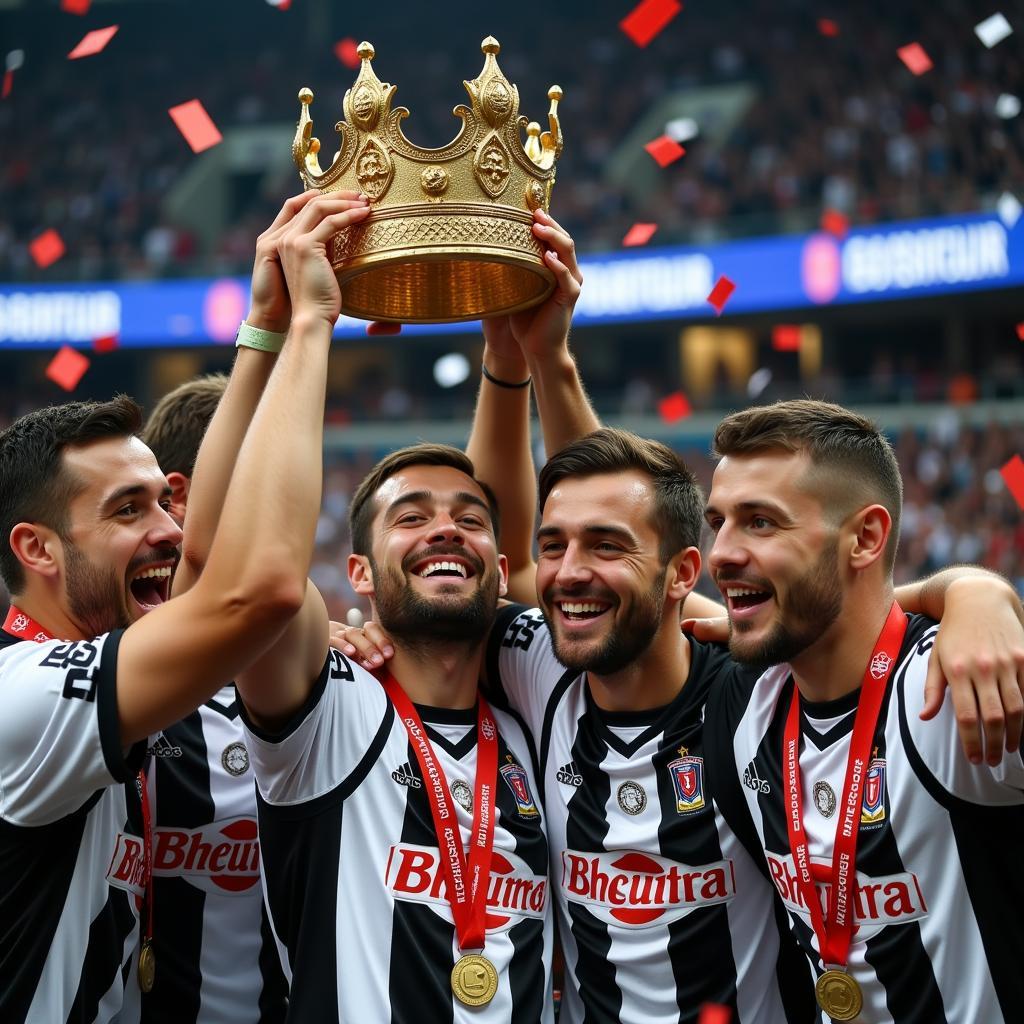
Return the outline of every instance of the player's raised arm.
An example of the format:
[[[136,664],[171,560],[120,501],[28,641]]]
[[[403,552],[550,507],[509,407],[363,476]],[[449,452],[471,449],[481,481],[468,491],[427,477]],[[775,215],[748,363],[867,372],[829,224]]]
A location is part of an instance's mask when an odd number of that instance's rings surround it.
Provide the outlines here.
[[[321,496],[321,454],[327,354],[341,299],[324,248],[327,239],[341,227],[365,215],[366,208],[338,210],[338,201],[318,198],[307,204],[282,237],[280,250],[293,298],[294,315],[289,339],[276,364],[240,450],[204,573],[192,589],[143,618],[123,634],[118,661],[118,698],[123,742],[128,744],[184,716],[226,680],[237,678],[242,689],[241,671],[273,644],[297,612],[307,616],[320,595],[307,596],[307,581]],[[318,251],[327,269],[315,266]],[[324,650],[327,628],[323,611]],[[301,677],[305,666],[292,670]]]

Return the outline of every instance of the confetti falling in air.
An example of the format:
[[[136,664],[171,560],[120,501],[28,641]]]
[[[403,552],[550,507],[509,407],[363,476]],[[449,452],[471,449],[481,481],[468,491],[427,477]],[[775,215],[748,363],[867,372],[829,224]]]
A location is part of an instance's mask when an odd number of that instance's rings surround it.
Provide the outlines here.
[[[755,371],[750,377],[747,384],[747,391],[750,398],[757,398],[765,389],[772,380],[772,373],[770,369],[763,367]]]
[[[1016,455],[1000,468],[1000,473],[1007,488],[1021,509],[1024,509],[1024,460],[1020,455]]]
[[[1015,329],[1019,340],[1024,341],[1024,322],[1022,322],[1017,324]]]
[[[914,75],[920,76],[933,68],[933,62],[919,43],[914,42],[898,49],[897,54],[901,60]]]
[[[1024,210],[1021,203],[1017,200],[1016,196],[1009,192],[1004,192],[1000,197],[997,203],[997,212],[1002,222],[1008,229],[1012,229],[1016,224]]]
[[[338,41],[334,46],[333,51],[338,60],[345,66],[351,69],[357,69],[361,64],[361,59],[357,53],[358,45],[353,38],[349,37]]]
[[[1017,116],[1021,110],[1021,102],[1019,98],[1011,94],[1003,93],[997,97],[994,109],[997,116],[1003,119],[1009,119]]]
[[[644,148],[659,165],[663,168],[675,162],[685,154],[685,148],[667,135],[663,135],[646,144]]]
[[[974,28],[975,33],[983,44],[990,49],[1012,34],[1013,30],[1008,21],[1000,11],[978,23]]]
[[[79,15],[83,15],[87,13],[91,5],[92,0],[61,0],[61,8],[64,12]]]
[[[684,143],[696,137],[699,133],[699,126],[693,118],[684,117],[673,119],[665,124],[665,135],[677,143]]]
[[[672,20],[682,9],[682,5],[676,0],[644,0],[620,22],[620,29],[640,48],[646,47]]]
[[[721,275],[713,288],[706,301],[712,305],[716,311],[716,315],[720,316],[725,305],[737,287],[734,282],[725,275]]]
[[[838,23],[832,19],[820,18],[817,23],[819,32],[822,36],[831,37],[837,37],[840,31]]]
[[[62,257],[66,251],[64,242],[58,232],[53,229],[48,229],[33,239],[29,245],[29,252],[33,260],[39,268],[44,269],[50,266]]]
[[[717,1004],[704,1004],[701,1009],[698,1021],[698,1024],[730,1024],[732,1017],[732,1013],[729,1007]]]
[[[70,392],[74,390],[89,367],[90,359],[70,346],[64,345],[56,354],[47,366],[45,372],[46,377],[66,391]]]
[[[16,49],[11,51],[6,55],[5,62],[5,70],[12,72],[19,70],[24,64],[25,55],[23,49]]]
[[[280,10],[288,10],[291,5],[291,0],[267,0],[267,4]]]
[[[222,135],[198,99],[194,99],[169,109],[169,113],[179,130],[194,152],[200,153],[222,141]]]
[[[632,247],[645,245],[657,230],[657,224],[649,223],[636,223],[629,230],[621,243],[625,247]]]
[[[842,213],[833,209],[827,209],[823,214],[821,218],[820,225],[823,230],[836,237],[841,239],[845,237],[849,230],[849,219]]]
[[[13,72],[9,70],[6,70],[3,77],[2,86],[0,86],[0,99],[6,99],[11,93],[13,85]]]
[[[772,338],[772,346],[775,351],[788,352],[800,351],[802,336],[802,328],[795,324],[780,324],[773,327]]]
[[[93,350],[97,353],[103,354],[116,350],[119,346],[119,338],[116,334],[95,338],[93,344]]]
[[[692,409],[688,400],[682,392],[676,392],[660,400],[658,404],[659,417],[666,423],[674,423],[686,418],[691,415]]]
[[[103,51],[119,29],[119,25],[114,25],[88,32],[77,45],[68,55],[68,59],[78,59],[95,55]]]

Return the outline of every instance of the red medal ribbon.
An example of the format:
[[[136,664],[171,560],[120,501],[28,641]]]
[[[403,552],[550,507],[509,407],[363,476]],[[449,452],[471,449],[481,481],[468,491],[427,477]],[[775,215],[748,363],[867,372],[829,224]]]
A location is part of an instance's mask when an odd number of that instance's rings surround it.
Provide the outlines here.
[[[382,684],[406,728],[421,771],[431,811],[446,883],[447,897],[451,908],[460,949],[484,949],[486,929],[486,900],[488,892],[494,831],[494,793],[497,777],[498,747],[496,722],[487,703],[481,695],[478,699],[477,769],[474,790],[474,812],[471,843],[468,861],[463,847],[454,804],[447,781],[414,705],[390,673],[383,679]]]
[[[908,622],[900,606],[894,601],[865,671],[855,717],[840,808],[841,812],[834,841],[827,912],[823,913],[813,877],[817,872],[810,862],[806,834],[803,827],[802,792],[799,765],[800,726],[800,695],[794,685],[783,739],[787,828],[801,896],[809,911],[823,965],[846,967],[854,922],[852,888],[855,883],[856,849],[868,759],[888,679],[896,662]]]
[[[23,639],[42,643],[55,639],[49,632],[28,615],[19,609],[12,602],[2,628],[7,632]]]

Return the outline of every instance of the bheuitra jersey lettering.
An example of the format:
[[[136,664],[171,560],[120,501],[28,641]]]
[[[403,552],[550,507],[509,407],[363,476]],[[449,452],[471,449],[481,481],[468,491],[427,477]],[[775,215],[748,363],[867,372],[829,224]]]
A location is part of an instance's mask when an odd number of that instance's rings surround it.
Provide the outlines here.
[[[436,1021],[531,1024],[553,1020],[550,979],[552,933],[545,836],[530,745],[516,718],[497,708],[452,710],[414,706],[415,716],[397,713],[379,680],[332,650],[308,703],[283,733],[270,735],[247,723],[247,743],[257,779],[261,846],[272,926],[284,950],[291,987],[287,1021],[365,1022],[368,1006],[380,1019],[401,1022]],[[461,933],[451,904],[461,898],[482,917],[477,932]],[[473,848],[491,830],[490,870],[474,872]],[[478,777],[479,736],[494,744],[495,765]],[[431,764],[424,768],[404,716],[429,743]],[[440,796],[444,811],[441,846],[430,793]],[[470,852],[464,870],[451,874],[457,846]],[[482,956],[487,966],[471,960],[455,978],[453,970],[467,956]],[[471,1002],[489,991],[486,1002]],[[516,769],[503,777],[502,766]]]
[[[755,680],[732,680],[712,697],[729,728],[721,753],[716,746],[710,772],[732,772],[754,823],[751,851],[760,853],[789,916],[791,928],[819,979],[837,962],[832,944],[822,942],[814,920],[819,906],[826,917],[843,901],[852,926],[845,968],[860,992],[864,1004],[855,1019],[870,1024],[1007,1022],[1019,1020],[1024,998],[1024,933],[1018,912],[1024,897],[1017,856],[1024,834],[1024,763],[1019,752],[1004,753],[999,766],[971,765],[963,754],[949,695],[934,721],[920,721],[928,662],[938,627],[925,617],[909,616],[905,636],[881,698],[878,720],[866,748],[850,752],[862,691],[826,703],[799,701],[799,774],[807,861],[817,901],[813,903],[789,835],[791,812],[785,757],[787,725],[795,687],[786,666],[775,667]],[[854,763],[860,776],[861,807],[843,811]],[[856,835],[856,850],[838,865],[836,836],[844,830]]]
[[[50,638],[29,617],[13,609],[0,639],[0,690],[4,701],[0,724],[0,856],[5,882],[0,888],[0,1021],[11,1024],[58,1021],[127,1022],[137,1018],[139,1004],[125,992],[126,979],[133,977],[138,936],[138,916],[146,881],[139,798],[133,781],[145,755],[145,743],[138,744],[125,756],[121,749],[116,690],[117,651],[121,630],[87,641],[70,642]]]
[[[729,1006],[738,1024],[788,1024],[810,1019],[810,971],[802,962],[781,958],[776,918],[783,914],[763,873],[719,815],[705,764],[703,711],[710,687],[732,667],[720,650],[693,643],[689,677],[671,705],[649,712],[610,714],[595,706],[585,676],[562,667],[554,657],[541,612],[513,605],[499,613],[488,654],[488,680],[523,718],[537,741],[552,862],[551,873],[566,967],[561,1013],[562,1021],[640,1024],[658,1020],[695,1024],[704,1002]]]

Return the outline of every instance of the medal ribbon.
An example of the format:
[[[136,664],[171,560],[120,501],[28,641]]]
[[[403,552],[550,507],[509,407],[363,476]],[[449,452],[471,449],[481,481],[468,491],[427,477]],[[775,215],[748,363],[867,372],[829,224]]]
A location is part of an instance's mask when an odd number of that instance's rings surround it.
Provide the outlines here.
[[[451,908],[460,949],[481,949],[485,946],[486,923],[486,902],[489,883],[494,832],[494,793],[497,777],[498,747],[496,722],[483,696],[478,697],[477,745],[477,766],[474,790],[474,813],[470,851],[467,862],[449,786],[415,707],[390,672],[381,682],[407,731],[420,768],[430,806],[446,883],[447,897]]]
[[[152,819],[148,796],[145,771],[139,770],[136,781],[140,797],[143,823],[144,869],[144,878],[145,902],[147,909],[147,917],[144,940],[151,943],[153,934],[152,845],[153,836]],[[55,638],[30,616],[11,604],[2,628],[10,634],[42,644]]]
[[[896,662],[908,622],[899,605],[894,601],[865,671],[856,712],[840,806],[841,812],[834,842],[827,910],[824,915],[814,882],[803,821],[803,806],[799,762],[800,728],[800,695],[794,685],[783,739],[787,829],[801,896],[809,911],[823,965],[846,967],[853,928],[852,888],[855,883],[856,849],[868,759],[888,679]]]

